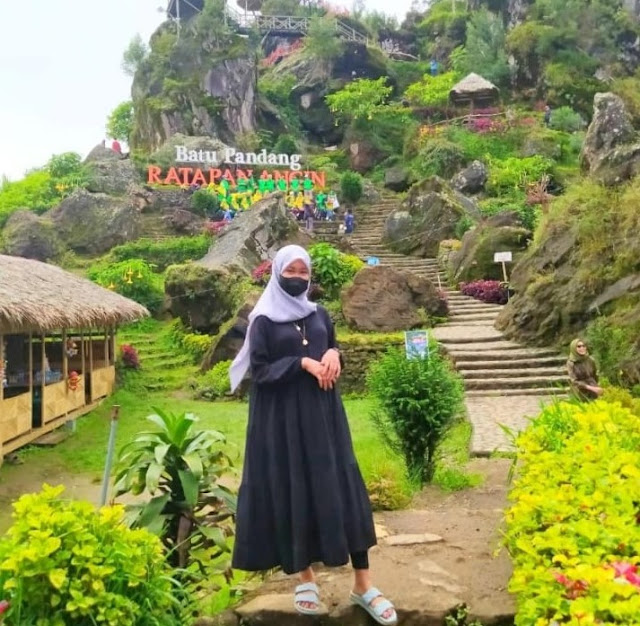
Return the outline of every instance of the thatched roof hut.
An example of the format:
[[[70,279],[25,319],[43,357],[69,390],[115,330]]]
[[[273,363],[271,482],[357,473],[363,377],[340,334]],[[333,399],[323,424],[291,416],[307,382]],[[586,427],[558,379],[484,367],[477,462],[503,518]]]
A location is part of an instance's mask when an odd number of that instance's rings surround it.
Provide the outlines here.
[[[478,74],[471,73],[452,88],[450,92],[450,99],[454,104],[459,105],[470,104],[474,106],[486,106],[494,103],[499,98],[499,89],[492,83]]]
[[[62,328],[101,328],[112,327],[150,315],[146,308],[131,300],[53,265],[18,257],[0,255],[0,333],[33,332],[43,333]]]

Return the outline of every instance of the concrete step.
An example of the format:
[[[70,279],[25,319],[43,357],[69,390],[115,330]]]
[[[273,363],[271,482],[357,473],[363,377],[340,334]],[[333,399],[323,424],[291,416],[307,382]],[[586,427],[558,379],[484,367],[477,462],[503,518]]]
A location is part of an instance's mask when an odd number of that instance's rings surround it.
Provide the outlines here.
[[[514,378],[519,378],[526,379],[534,377],[566,377],[565,371],[558,367],[531,367],[527,368],[521,367],[514,367],[510,369],[504,369],[504,362],[502,368],[472,369],[467,369],[461,368],[458,363],[457,371],[465,380],[488,379],[503,378],[501,379]],[[485,367],[488,365],[484,363]]]
[[[498,313],[502,311],[503,307],[499,305],[486,304],[477,302],[456,302],[455,307],[456,311],[462,313],[469,313],[474,312],[489,311]],[[451,303],[451,299],[448,298]]]
[[[540,396],[541,400],[549,396],[556,396],[561,397],[567,393],[567,388],[541,387],[534,388],[517,389],[483,390],[470,389],[465,391],[465,395],[470,398],[475,397],[489,397],[512,396]]]
[[[507,366],[512,367],[514,371],[524,371],[530,368],[539,369],[553,369],[559,372],[564,372],[564,361],[563,357],[542,357],[538,358],[532,357],[528,359],[510,358],[509,353],[500,359],[488,359],[476,360],[462,359],[456,356],[454,360],[457,369],[462,372],[477,371],[486,371],[490,370],[494,373],[498,370],[503,369]]]
[[[450,306],[450,320],[452,324],[481,321],[494,322],[497,316],[495,312],[490,311],[486,312],[470,313],[456,313],[454,309]]]
[[[455,352],[454,357],[457,363],[466,362],[487,362],[494,361],[499,362],[507,360],[524,363],[531,359],[548,359],[553,361],[562,363],[566,362],[566,358],[550,348],[535,348],[527,349],[517,344],[512,344],[508,342],[503,342],[510,344],[511,348],[504,347],[500,349],[478,351],[461,349]]]
[[[567,386],[569,380],[567,376],[553,375],[547,376],[518,377],[506,378],[492,378],[488,379],[480,378],[464,378],[465,389],[486,390],[515,389],[558,387],[563,388]]]
[[[480,339],[461,342],[454,342],[440,341],[454,359],[459,353],[466,353],[471,352],[485,354],[496,351],[505,352],[522,349],[521,345],[507,340],[493,339]]]

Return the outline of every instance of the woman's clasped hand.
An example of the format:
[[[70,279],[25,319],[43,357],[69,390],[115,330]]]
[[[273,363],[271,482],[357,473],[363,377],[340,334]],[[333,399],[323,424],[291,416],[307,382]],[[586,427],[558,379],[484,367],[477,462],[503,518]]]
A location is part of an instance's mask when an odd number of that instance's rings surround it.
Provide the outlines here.
[[[339,353],[336,349],[329,349],[324,354],[320,362],[319,361],[306,357],[303,358],[301,364],[303,369],[316,378],[321,389],[326,390],[332,389],[341,374],[341,367]]]

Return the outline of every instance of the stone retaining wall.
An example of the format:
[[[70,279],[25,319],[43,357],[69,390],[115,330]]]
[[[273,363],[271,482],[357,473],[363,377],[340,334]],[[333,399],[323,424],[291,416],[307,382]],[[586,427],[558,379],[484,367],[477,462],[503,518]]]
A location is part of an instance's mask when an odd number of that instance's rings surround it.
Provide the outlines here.
[[[390,337],[388,341],[373,341],[367,344],[357,343],[352,343],[347,340],[339,341],[344,363],[344,369],[340,381],[340,388],[343,393],[361,393],[365,390],[366,374],[370,363],[379,356],[390,346],[394,345],[399,347],[403,345],[403,341],[394,337]]]

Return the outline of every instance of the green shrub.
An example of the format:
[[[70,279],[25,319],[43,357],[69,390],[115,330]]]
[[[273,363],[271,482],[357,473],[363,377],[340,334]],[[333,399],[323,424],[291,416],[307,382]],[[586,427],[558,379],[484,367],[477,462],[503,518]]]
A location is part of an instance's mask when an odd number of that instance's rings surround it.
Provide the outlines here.
[[[489,161],[489,159],[500,160],[506,159],[517,155],[523,142],[524,134],[521,128],[510,129],[500,133],[479,133],[455,126],[451,126],[446,131],[445,136],[451,142],[457,145],[466,161],[478,160],[483,161]]]
[[[550,123],[550,127],[555,130],[566,132],[576,132],[582,130],[586,125],[584,120],[580,114],[574,111],[571,107],[564,106],[552,111]]]
[[[354,203],[358,202],[362,195],[363,189],[362,177],[358,173],[347,171],[342,174],[340,181],[340,186],[342,198],[347,202]]]
[[[275,143],[274,150],[275,154],[294,154],[298,152],[298,147],[294,138],[290,135],[285,134],[279,136],[277,142]]]
[[[64,488],[45,485],[41,493],[24,495],[13,505],[14,511],[13,525],[0,542],[0,597],[11,604],[5,616],[8,626],[53,625],[83,626],[90,624],[103,624],[107,626],[171,626],[180,622],[178,595],[179,591],[165,562],[161,542],[152,534],[144,530],[129,530],[124,523],[123,507],[106,507],[97,511],[91,503],[60,498]]]
[[[6,180],[0,183],[0,228],[4,225],[12,213],[21,208],[29,208],[38,213],[42,213],[52,207],[57,201],[59,196],[53,187],[51,175],[47,171],[40,170],[29,173],[24,179],[15,182]]]
[[[461,240],[465,233],[474,227],[476,223],[470,216],[466,214],[460,218],[456,224],[455,229],[455,235],[456,239]]]
[[[459,146],[443,138],[434,138],[429,140],[420,148],[417,156],[413,162],[413,168],[420,178],[426,178],[435,175],[449,178],[455,174],[464,164],[464,156]]]
[[[622,381],[622,374],[621,367],[625,360],[632,356],[634,349],[633,343],[628,330],[615,325],[605,317],[598,317],[587,326],[586,339],[589,349],[599,368],[599,375],[616,385],[620,385]]]
[[[212,400],[218,399],[223,397],[230,393],[231,389],[230,385],[229,372],[232,360],[217,362],[213,367],[202,376],[199,383],[198,392],[198,396]]]
[[[162,277],[153,273],[151,266],[145,261],[141,259],[131,259],[107,265],[102,263],[91,266],[87,272],[89,279],[106,288],[111,289],[122,295],[132,299],[148,308],[152,312],[156,312],[160,307],[163,301],[163,284]]]
[[[219,208],[219,204],[217,196],[206,189],[199,189],[192,194],[191,201],[191,207],[195,212],[204,217],[209,217],[215,214]]]
[[[430,107],[447,106],[451,90],[461,77],[457,72],[447,72],[433,76],[429,74],[425,74],[420,81],[410,85],[405,92],[405,96],[408,101],[415,106],[424,107]]]
[[[377,511],[384,510],[397,510],[405,508],[410,503],[412,494],[409,482],[399,472],[396,465],[383,458],[375,461],[373,465],[365,475],[365,482],[373,510]]]
[[[431,481],[435,469],[437,448],[444,434],[461,407],[463,392],[462,383],[434,345],[428,358],[407,359],[404,351],[392,347],[377,361],[373,363],[367,377],[367,387],[378,403],[372,418],[385,442],[394,450],[402,454],[410,475],[422,483]]]
[[[127,507],[131,523],[138,528],[147,528],[160,535],[167,550],[170,564],[194,575],[207,572],[214,561],[230,553],[229,539],[233,534],[232,518],[236,507],[236,495],[218,480],[232,470],[232,462],[224,450],[226,439],[219,431],[197,429],[198,418],[191,413],[173,414],[155,409],[156,413],[146,418],[155,428],[146,432],[141,432],[120,450],[114,488],[117,496],[128,494],[139,496],[143,494],[148,498],[146,502],[132,504]]]
[[[488,185],[488,190],[495,195],[507,194],[518,190],[525,191],[528,185],[540,181],[545,174],[551,174],[553,167],[553,162],[547,158],[537,155],[532,157],[520,158],[513,157],[502,160],[491,161]]]
[[[338,298],[341,288],[353,279],[355,275],[365,264],[356,257],[342,253],[328,243],[317,243],[308,249],[312,262],[313,281],[319,284],[328,300],[334,300]]]
[[[184,263],[191,260],[198,260],[206,254],[211,244],[211,239],[206,235],[177,237],[161,241],[157,241],[150,239],[142,239],[117,246],[111,249],[111,257],[117,262],[135,259],[141,259],[148,263],[155,272],[163,272],[169,265]]]
[[[505,541],[515,568],[508,589],[516,595],[517,607],[516,626],[526,626],[543,623],[628,625],[637,622],[640,609],[639,579],[631,575],[637,570],[640,527],[638,523],[638,494],[640,490],[640,418],[617,404],[609,404],[601,400],[589,404],[563,403],[547,406],[518,439],[519,474],[509,497],[513,505],[506,515],[507,527]]]

